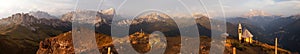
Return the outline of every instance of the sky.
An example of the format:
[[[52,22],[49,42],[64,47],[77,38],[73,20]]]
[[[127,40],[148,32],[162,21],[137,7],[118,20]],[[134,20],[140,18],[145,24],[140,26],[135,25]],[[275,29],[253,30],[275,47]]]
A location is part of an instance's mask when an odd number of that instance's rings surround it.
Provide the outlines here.
[[[176,15],[194,14],[196,13],[203,14],[207,14],[211,16],[223,16],[223,14],[227,17],[233,17],[240,16],[248,12],[249,12],[250,9],[261,10],[274,15],[282,15],[287,16],[291,15],[298,14],[300,13],[300,0],[0,0],[0,18],[4,18],[16,13],[27,13],[31,11],[44,11],[49,13],[52,15],[59,16],[67,12],[73,11],[77,9],[83,9],[85,8],[93,10],[99,10],[103,9],[114,8],[117,10],[117,14],[132,15],[136,15],[141,12],[146,10],[149,9],[159,10],[163,12],[169,13],[175,16]]]

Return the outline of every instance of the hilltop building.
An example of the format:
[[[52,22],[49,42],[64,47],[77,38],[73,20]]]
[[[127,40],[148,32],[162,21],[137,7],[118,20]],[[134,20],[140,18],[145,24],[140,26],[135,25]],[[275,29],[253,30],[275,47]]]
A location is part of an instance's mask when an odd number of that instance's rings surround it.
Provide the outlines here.
[[[239,37],[238,37],[240,42],[252,43],[253,41],[253,36],[249,30],[248,29],[244,29],[244,31],[242,33],[243,28],[242,30],[242,26],[239,22],[238,29],[238,33]]]

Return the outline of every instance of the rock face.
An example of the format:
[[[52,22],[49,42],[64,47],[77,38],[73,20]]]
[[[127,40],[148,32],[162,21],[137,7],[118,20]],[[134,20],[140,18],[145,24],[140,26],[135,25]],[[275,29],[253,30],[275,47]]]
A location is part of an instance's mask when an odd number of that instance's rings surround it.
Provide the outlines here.
[[[81,23],[88,23],[95,24],[99,22],[103,22],[103,20],[100,15],[100,13],[96,11],[84,10],[78,10],[80,11],[75,11],[69,12],[67,13],[62,16],[61,20],[69,22],[73,22],[71,21],[76,20],[80,22]]]
[[[108,8],[110,9],[100,11],[100,14],[101,18],[104,18],[106,22],[110,23],[111,22],[113,18],[116,13],[114,8]]]
[[[147,13],[136,17],[136,19],[130,20],[122,20],[119,22],[117,23],[120,25],[129,25],[130,22],[132,26],[133,25],[144,23],[149,23],[162,22],[171,23],[173,22],[169,22],[167,21],[172,21],[171,17],[165,14],[153,12],[149,12],[151,13]]]
[[[40,42],[39,48],[37,52],[35,53],[40,54],[75,54],[75,52],[83,53],[92,54],[94,53],[86,53],[90,51],[90,49],[83,49],[83,51],[75,51],[74,48],[72,40],[72,33],[70,32],[66,32],[68,33],[64,33],[59,35],[55,37],[49,38],[45,40]],[[98,48],[101,53],[107,53],[107,49],[108,47],[112,47],[113,48],[112,41],[111,37],[104,34],[98,34],[100,33],[96,34],[96,38],[98,46],[99,47],[95,47]],[[115,49],[112,49],[112,53],[115,53],[116,51]]]
[[[110,8],[110,9],[98,11],[85,10],[81,10],[69,12],[65,14],[64,13],[61,19],[61,20],[66,21],[72,22],[72,20],[74,16],[78,18],[75,19],[80,20],[90,20],[85,22],[87,23],[91,23],[95,24],[100,23],[111,23],[112,19],[115,14],[115,10],[112,8]],[[92,19],[90,19],[88,18],[91,16],[96,17]]]
[[[39,19],[43,18],[48,19],[59,19],[57,17],[53,16],[46,12],[42,11],[33,11],[29,12],[29,15],[35,16],[34,17]]]
[[[38,49],[37,54],[74,54],[74,50],[72,42],[72,36],[69,36],[72,34],[69,32],[62,34],[56,37],[46,39],[45,41],[40,42],[39,51]]]
[[[138,29],[143,29],[145,31],[149,33],[151,33],[155,31],[160,31],[164,33],[170,33],[165,35],[168,36],[172,36],[172,33],[174,37],[175,35],[179,34],[179,29],[177,25],[173,19],[165,14],[159,13],[149,13],[144,15],[138,17],[138,18],[132,20],[131,24],[127,24],[130,25],[130,32],[133,33],[141,30]]]
[[[0,20],[1,21],[0,25],[2,26],[11,25],[19,25],[27,27],[31,27],[35,25],[33,24],[41,24],[55,27],[64,26],[70,26],[70,23],[68,22],[64,22],[58,19],[39,19],[33,16],[28,13],[18,13],[11,16],[12,17],[5,18]]]

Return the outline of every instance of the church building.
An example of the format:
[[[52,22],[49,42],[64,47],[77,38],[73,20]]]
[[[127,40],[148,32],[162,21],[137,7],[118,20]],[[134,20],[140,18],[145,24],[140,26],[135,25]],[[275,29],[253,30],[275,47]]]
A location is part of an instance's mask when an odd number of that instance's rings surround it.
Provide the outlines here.
[[[242,30],[242,26],[239,22],[238,29],[239,41],[241,42],[252,43],[253,41],[253,36],[249,30],[248,29],[244,29],[244,31],[242,33],[243,28]]]

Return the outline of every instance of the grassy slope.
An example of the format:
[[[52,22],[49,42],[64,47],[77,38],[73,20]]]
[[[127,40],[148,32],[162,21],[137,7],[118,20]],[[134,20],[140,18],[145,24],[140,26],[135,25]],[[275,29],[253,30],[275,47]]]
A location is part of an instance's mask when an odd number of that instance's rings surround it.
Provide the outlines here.
[[[15,26],[15,29],[13,29],[9,32],[5,34],[1,34],[4,35],[5,35],[5,37],[1,37],[0,40],[1,43],[0,48],[1,48],[0,50],[0,54],[17,54],[22,53],[35,54],[38,48],[39,44],[40,41],[46,39],[44,38],[49,38],[49,37],[57,35],[64,32],[64,31],[56,29],[50,26],[35,24],[37,25],[33,25],[36,27],[40,27],[39,28],[35,30],[37,31],[32,31],[32,30],[26,27],[22,26]]]

